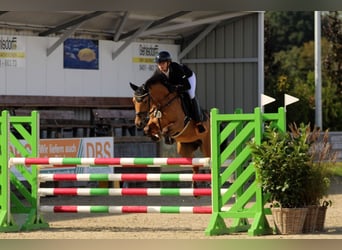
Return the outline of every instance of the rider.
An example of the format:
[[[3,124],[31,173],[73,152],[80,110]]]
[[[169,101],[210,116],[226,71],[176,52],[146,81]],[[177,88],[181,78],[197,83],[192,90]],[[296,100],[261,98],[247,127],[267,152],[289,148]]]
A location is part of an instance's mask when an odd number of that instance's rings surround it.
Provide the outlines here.
[[[170,53],[166,51],[162,51],[158,53],[155,59],[158,67],[154,74],[158,74],[163,73],[167,77],[169,85],[170,83],[177,92],[187,92],[191,100],[192,109],[194,113],[193,118],[196,123],[197,128],[199,133],[205,132],[205,129],[202,123],[204,118],[202,112],[201,108],[197,99],[195,96],[196,84],[196,76],[194,72],[189,69],[186,65],[180,64],[173,62]]]

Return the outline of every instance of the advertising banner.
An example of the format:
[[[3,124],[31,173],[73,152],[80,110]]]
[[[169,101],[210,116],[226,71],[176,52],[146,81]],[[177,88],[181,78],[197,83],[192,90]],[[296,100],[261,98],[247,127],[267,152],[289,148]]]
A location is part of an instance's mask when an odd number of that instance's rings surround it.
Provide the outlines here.
[[[26,58],[25,49],[25,40],[23,37],[17,36],[12,36],[0,35],[0,68],[12,68],[25,67],[25,56]]]
[[[63,158],[65,157],[76,158],[86,157],[85,158],[91,157],[96,158],[108,158],[113,157],[114,147],[113,137],[94,137],[90,138],[76,138],[54,139],[40,139],[39,150],[40,157],[45,158],[55,157],[59,157]],[[93,172],[100,173],[113,173],[113,168],[109,167],[100,167],[98,166],[94,167],[72,166],[56,166],[50,167],[42,168],[40,172],[43,173],[89,173]],[[10,150],[14,155],[16,157],[21,157],[14,147],[10,145]],[[31,147],[25,142],[27,141],[22,140],[21,143],[26,148]],[[18,176],[20,175],[15,168],[12,168],[12,171]]]
[[[173,61],[177,61],[178,49],[177,45],[172,44],[168,44],[146,43],[132,43],[131,47],[132,49],[132,55],[133,71],[135,75],[139,76],[139,79],[147,79],[152,76],[152,75],[157,68],[157,66],[155,62],[155,58],[160,51],[168,51],[171,55]]]

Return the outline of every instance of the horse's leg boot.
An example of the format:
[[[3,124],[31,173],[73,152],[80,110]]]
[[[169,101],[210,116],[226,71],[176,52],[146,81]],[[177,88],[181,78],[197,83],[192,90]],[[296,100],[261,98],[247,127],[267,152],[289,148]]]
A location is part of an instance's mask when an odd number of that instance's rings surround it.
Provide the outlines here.
[[[194,119],[196,123],[197,128],[200,134],[201,133],[202,133],[206,131],[206,130],[202,123],[203,121],[203,115],[202,110],[196,97],[191,100],[192,102],[193,109],[194,113]]]

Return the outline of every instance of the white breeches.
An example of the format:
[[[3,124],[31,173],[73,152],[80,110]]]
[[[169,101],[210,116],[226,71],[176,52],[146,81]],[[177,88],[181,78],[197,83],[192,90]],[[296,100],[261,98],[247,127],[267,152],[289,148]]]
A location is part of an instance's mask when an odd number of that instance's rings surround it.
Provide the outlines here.
[[[188,93],[190,97],[190,99],[191,99],[195,98],[196,84],[196,76],[194,72],[193,72],[192,76],[189,78],[188,79],[191,86],[191,87],[188,91]]]

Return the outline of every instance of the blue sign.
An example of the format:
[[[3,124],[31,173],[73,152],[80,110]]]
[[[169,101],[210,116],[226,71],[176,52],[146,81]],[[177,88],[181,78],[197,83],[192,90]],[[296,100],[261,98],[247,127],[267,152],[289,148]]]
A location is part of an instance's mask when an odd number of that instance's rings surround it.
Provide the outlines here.
[[[64,68],[77,69],[99,69],[99,57],[98,40],[84,39],[68,39],[64,41]]]

